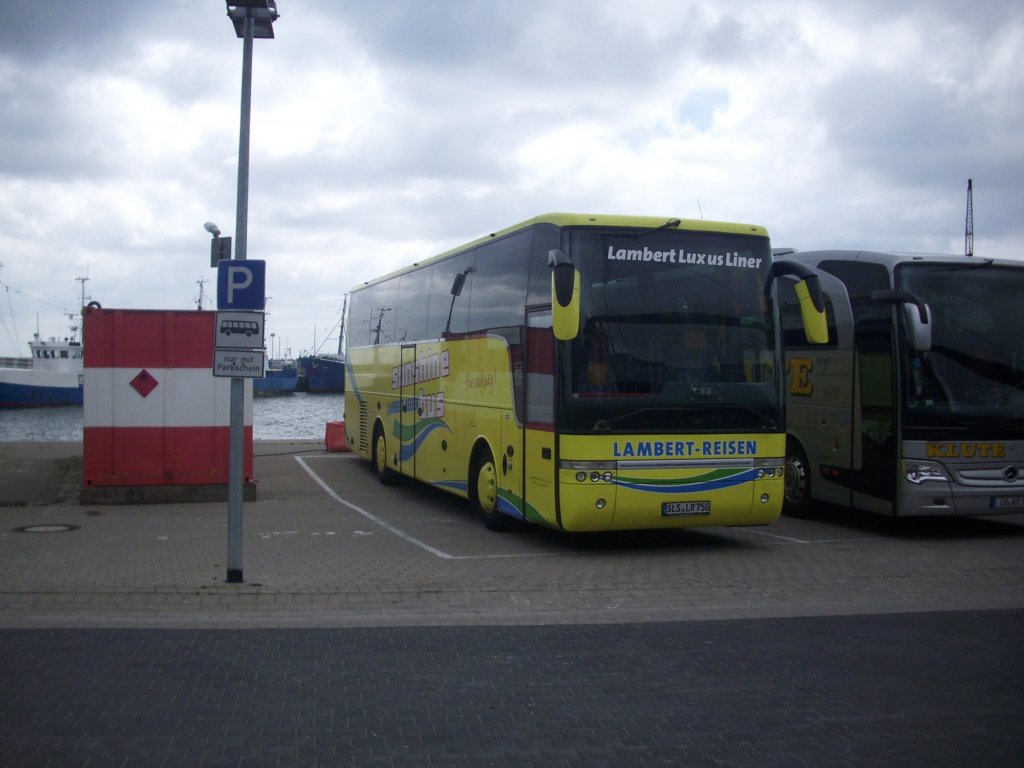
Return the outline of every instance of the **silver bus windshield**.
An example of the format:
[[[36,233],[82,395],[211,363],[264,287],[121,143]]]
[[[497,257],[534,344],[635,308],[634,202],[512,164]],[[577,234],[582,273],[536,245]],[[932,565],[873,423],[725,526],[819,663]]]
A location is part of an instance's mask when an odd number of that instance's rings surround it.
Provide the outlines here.
[[[763,237],[667,230],[647,232],[570,230],[563,245],[581,274],[581,323],[579,336],[561,349],[560,427],[569,431],[691,432],[778,431],[782,424],[780,365],[771,308],[762,295],[771,258],[769,241]]]
[[[914,293],[929,305],[933,319],[931,350],[924,353],[913,352],[906,344],[901,344],[904,361],[903,394],[905,409],[904,426],[915,427],[991,425],[994,429],[1009,428],[1019,430],[1024,424],[1024,324],[1020,319],[1020,302],[1024,292],[1024,268],[997,266],[979,259],[977,264],[910,263],[899,266],[896,275],[896,286]]]

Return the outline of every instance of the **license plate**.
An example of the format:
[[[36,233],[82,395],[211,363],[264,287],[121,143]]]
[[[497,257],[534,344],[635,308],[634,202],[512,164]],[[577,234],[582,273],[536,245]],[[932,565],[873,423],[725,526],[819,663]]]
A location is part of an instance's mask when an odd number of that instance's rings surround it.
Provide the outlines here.
[[[709,515],[711,512],[711,501],[689,501],[687,502],[666,502],[662,504],[662,516],[695,515]]]
[[[991,504],[992,508],[1002,509],[1013,508],[1019,508],[1024,509],[1024,497],[994,497]]]

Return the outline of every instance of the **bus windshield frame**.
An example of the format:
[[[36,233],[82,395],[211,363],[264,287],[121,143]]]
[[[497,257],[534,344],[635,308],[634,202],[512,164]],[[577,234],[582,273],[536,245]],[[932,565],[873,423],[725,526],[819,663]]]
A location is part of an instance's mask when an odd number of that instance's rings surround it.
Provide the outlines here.
[[[936,428],[963,429],[983,426],[990,434],[1011,431],[1018,434],[1024,426],[1024,325],[1020,321],[1019,299],[1024,293],[1024,269],[979,260],[975,263],[907,262],[896,267],[894,286],[912,292],[929,304],[932,320],[932,346],[927,352],[915,352],[906,341],[905,320],[900,316],[901,334],[903,425],[905,436],[912,437],[917,428],[933,434]],[[964,280],[964,270],[970,270],[970,280]]]
[[[782,364],[773,305],[762,294],[771,263],[770,242],[765,236],[668,229],[641,232],[618,229],[580,228],[563,231],[562,247],[579,270],[581,283],[580,334],[560,347],[559,429],[567,433],[657,433],[778,432],[783,424]]]

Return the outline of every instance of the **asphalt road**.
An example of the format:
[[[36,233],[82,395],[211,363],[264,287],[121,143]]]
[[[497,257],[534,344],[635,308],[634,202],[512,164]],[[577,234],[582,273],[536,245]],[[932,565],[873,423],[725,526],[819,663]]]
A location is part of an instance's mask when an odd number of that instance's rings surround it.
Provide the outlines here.
[[[892,520],[825,509],[818,520],[783,519],[768,527],[569,537],[535,528],[494,535],[455,498],[411,484],[381,488],[362,462],[306,445],[258,445],[259,501],[245,505],[245,583],[225,584],[225,505],[80,506],[77,501],[73,450],[0,446],[0,766],[903,766],[1024,766],[1024,516],[955,520]]]
[[[1024,667],[1020,651],[1024,630],[1024,610],[602,625],[251,630],[11,630],[0,632],[3,692],[0,696],[0,766],[819,766],[1016,766],[1024,764]]]

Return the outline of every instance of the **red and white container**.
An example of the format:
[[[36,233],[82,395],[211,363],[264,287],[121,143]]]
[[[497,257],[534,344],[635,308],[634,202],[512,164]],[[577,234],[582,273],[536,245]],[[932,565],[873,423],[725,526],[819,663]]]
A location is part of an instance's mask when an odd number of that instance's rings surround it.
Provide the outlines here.
[[[124,310],[87,307],[83,327],[84,352],[84,415],[83,500],[116,502],[212,500],[227,496],[230,432],[230,379],[212,376],[216,313],[208,311]],[[246,483],[254,492],[252,464],[252,387],[246,381],[243,471]]]

